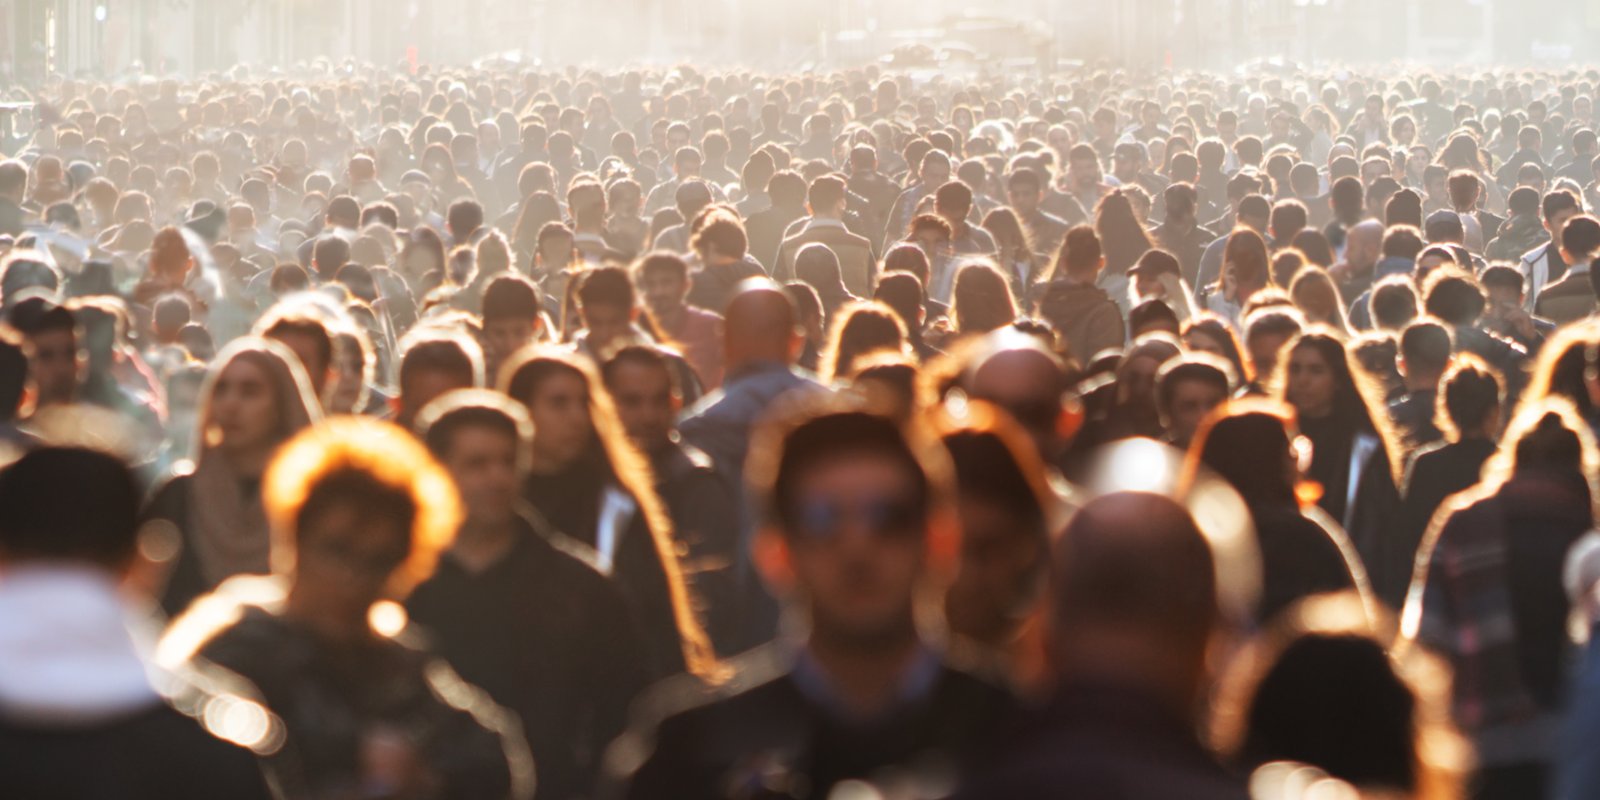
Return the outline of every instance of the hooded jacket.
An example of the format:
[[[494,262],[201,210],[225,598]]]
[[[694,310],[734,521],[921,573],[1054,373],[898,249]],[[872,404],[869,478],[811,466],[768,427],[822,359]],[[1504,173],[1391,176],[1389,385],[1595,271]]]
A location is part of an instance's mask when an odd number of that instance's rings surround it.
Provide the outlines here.
[[[1105,349],[1123,347],[1126,338],[1125,325],[1120,309],[1104,290],[1094,285],[1077,283],[1068,279],[1057,279],[1046,286],[1039,304],[1039,312],[1066,340],[1075,358],[1082,364],[1087,364],[1095,354]]]

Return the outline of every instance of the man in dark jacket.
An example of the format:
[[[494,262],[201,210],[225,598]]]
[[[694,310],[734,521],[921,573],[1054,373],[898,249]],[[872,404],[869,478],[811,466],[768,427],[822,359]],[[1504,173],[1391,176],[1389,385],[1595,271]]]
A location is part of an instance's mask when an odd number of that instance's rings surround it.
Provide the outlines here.
[[[1007,755],[969,783],[957,798],[1027,800],[1070,796],[1138,799],[1181,798],[1241,800],[1248,796],[1242,779],[1225,771],[1195,736],[1208,674],[1205,665],[1208,643],[1223,624],[1218,590],[1233,573],[1230,566],[1213,567],[1218,558],[1188,512],[1174,502],[1153,494],[1127,492],[1105,495],[1080,508],[1056,543],[1050,602],[1053,622],[1047,646],[1059,671],[1052,698],[1028,723],[996,746]]]
[[[252,753],[237,744],[268,747],[278,722],[246,699],[207,696],[171,681],[151,682],[154,671],[142,654],[152,652],[159,622],[139,619],[146,612],[124,592],[136,559],[139,492],[129,469],[110,456],[86,450],[48,448],[27,454],[0,475],[0,541],[5,579],[0,582],[0,783],[0,795],[23,798],[166,800],[270,797]],[[258,729],[227,725],[236,715],[208,715],[204,724],[174,709],[238,708]]]
[[[845,780],[873,781],[887,787],[925,786],[973,763],[1013,711],[1007,692],[950,665],[932,642],[919,636],[916,615],[918,593],[930,587],[951,553],[938,538],[950,534],[930,524],[939,498],[949,496],[945,475],[923,461],[922,446],[891,420],[834,399],[805,408],[771,429],[750,472],[761,496],[765,526],[758,548],[766,577],[810,623],[803,640],[769,647],[738,662],[739,676],[713,691],[687,683],[666,684],[643,708],[658,723],[633,731],[613,748],[616,785],[608,796],[632,798],[699,798],[741,796],[747,789],[766,788],[791,797],[825,799]]]
[[[537,765],[539,799],[546,800],[588,796],[594,784],[600,751],[622,730],[628,704],[647,681],[640,666],[644,647],[619,588],[590,565],[584,548],[548,526],[533,510],[516,508],[526,476],[532,425],[522,407],[497,394],[480,390],[460,390],[441,397],[425,408],[417,424],[430,449],[456,480],[467,516],[450,550],[441,556],[434,574],[414,590],[407,603],[411,617],[430,632],[433,648],[467,681],[489,693],[495,702],[518,715]]]
[[[691,239],[691,246],[703,266],[691,275],[692,283],[687,299],[688,304],[719,314],[737,291],[738,284],[747,279],[766,276],[764,269],[748,256],[748,238],[737,217],[730,213],[716,212]]]
[[[1160,225],[1151,231],[1159,247],[1171,253],[1178,259],[1182,271],[1181,275],[1190,287],[1194,287],[1199,276],[1200,260],[1207,246],[1218,238],[1218,234],[1199,225],[1195,217],[1198,199],[1195,189],[1189,183],[1175,183],[1166,188],[1164,194],[1167,215]]]

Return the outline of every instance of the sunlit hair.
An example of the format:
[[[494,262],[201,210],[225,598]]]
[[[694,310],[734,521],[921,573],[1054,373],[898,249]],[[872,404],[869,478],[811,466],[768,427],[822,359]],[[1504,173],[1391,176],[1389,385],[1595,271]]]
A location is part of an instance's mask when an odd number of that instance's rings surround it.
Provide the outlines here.
[[[1464,434],[1460,423],[1475,424],[1481,423],[1491,409],[1504,406],[1505,398],[1505,381],[1501,374],[1474,353],[1462,352],[1455,355],[1452,362],[1440,378],[1436,400],[1435,423],[1450,442],[1459,442]],[[1483,391],[1481,387],[1492,387],[1492,392]],[[1480,395],[1476,398],[1472,397],[1475,392]]]
[[[1350,329],[1345,312],[1345,306],[1337,286],[1325,270],[1314,267],[1300,269],[1291,282],[1289,288],[1289,293],[1295,305],[1309,321],[1328,325],[1348,337]]]
[[[1461,796],[1465,776],[1471,764],[1471,749],[1450,720],[1450,672],[1445,664],[1418,648],[1387,649],[1396,628],[1391,617],[1373,610],[1352,591],[1304,599],[1278,616],[1233,661],[1220,680],[1210,729],[1212,745],[1237,766],[1248,768],[1267,761],[1296,760],[1315,766],[1364,790],[1398,791],[1415,800],[1451,800]],[[1339,698],[1359,693],[1360,707],[1346,707]],[[1329,730],[1342,722],[1361,730]],[[1341,662],[1329,663],[1328,655],[1341,656]],[[1350,667],[1370,668],[1358,674]],[[1318,690],[1305,691],[1307,682]],[[1392,707],[1376,706],[1386,700]]]
[[[1026,507],[1011,509],[1031,517],[1037,515],[1045,530],[1057,530],[1065,521],[1065,510],[1058,501],[1048,482],[1048,471],[1029,435],[1006,411],[986,401],[967,399],[960,403],[939,405],[929,417],[931,430],[948,449],[960,448],[959,442],[985,440],[993,443],[991,448],[997,454],[1002,451],[1012,464],[1006,469],[1020,475],[1020,481],[1000,480],[982,470],[974,471],[956,455],[951,455],[957,489],[989,495],[1012,502],[1026,502]]]
[[[1584,420],[1593,420],[1597,418],[1596,389],[1600,389],[1600,333],[1600,326],[1591,320],[1562,327],[1541,349],[1522,399],[1522,404],[1532,404],[1545,397],[1563,397],[1571,403]]]
[[[1547,430],[1552,422],[1567,430],[1575,437],[1578,449],[1576,466],[1587,486],[1591,504],[1591,515],[1595,515],[1592,505],[1597,496],[1596,477],[1600,472],[1600,455],[1593,432],[1572,403],[1564,398],[1552,396],[1522,402],[1500,439],[1500,446],[1484,465],[1482,486],[1486,492],[1497,489],[1518,472],[1529,467],[1522,452],[1525,441]]]
[[[1233,327],[1220,317],[1210,312],[1202,312],[1190,319],[1183,329],[1182,338],[1188,350],[1198,350],[1193,347],[1187,347],[1189,337],[1193,334],[1211,339],[1223,350],[1222,357],[1232,364],[1239,383],[1247,383],[1254,379],[1254,374],[1243,355],[1243,349]]]
[[[1214,409],[1199,426],[1188,451],[1185,466],[1186,484],[1204,467],[1228,482],[1249,505],[1278,503],[1297,504],[1296,486],[1298,478],[1283,457],[1291,447],[1296,426],[1294,408],[1285,402],[1264,397],[1248,397],[1229,401]]]
[[[436,458],[445,458],[456,433],[463,428],[474,426],[494,427],[509,432],[516,441],[516,464],[519,472],[524,474],[531,468],[532,460],[531,444],[534,433],[534,426],[526,408],[499,392],[486,389],[473,388],[452,390],[434,399],[419,412],[414,425],[415,430]]]
[[[270,379],[276,417],[275,439],[281,442],[297,431],[321,421],[322,409],[312,392],[309,381],[298,357],[285,346],[276,341],[247,335],[233,341],[214,358],[198,394],[197,433],[193,440],[195,462],[208,458],[221,443],[221,431],[215,427],[211,406],[217,383],[224,372],[236,362],[247,362],[262,370]]]
[[[399,599],[432,574],[439,554],[450,545],[462,518],[461,502],[451,477],[410,433],[389,423],[362,417],[337,417],[306,429],[285,443],[269,465],[262,482],[266,513],[273,540],[272,563],[274,574],[293,575],[306,506],[326,483],[356,477],[409,500],[413,512],[407,558],[388,579],[386,594]]]
[[[1018,314],[1018,309],[1010,287],[1010,283],[992,263],[985,259],[968,263],[960,267],[954,282],[951,310],[959,333],[985,333],[1013,322]]]
[[[595,368],[587,359],[562,348],[534,344],[516,353],[501,370],[498,390],[527,407],[542,384],[558,373],[577,377],[584,383],[590,422],[594,435],[589,446],[598,447],[617,483],[636,501],[646,522],[665,575],[686,662],[690,672],[703,676],[713,676],[719,671],[710,641],[694,612],[688,588],[678,560],[671,520],[660,497],[656,494],[648,460],[627,437],[612,400]]]
[[[344,413],[359,413],[369,404],[371,393],[371,385],[376,375],[376,354],[368,334],[361,326],[353,325],[333,332],[333,339],[335,364],[353,349],[357,354],[362,366],[359,378],[360,386],[352,407]]]
[[[881,350],[904,353],[909,339],[903,320],[888,306],[875,300],[847,303],[836,313],[829,331],[819,370],[820,375],[829,382],[846,378],[852,374],[855,361],[864,355]]]
[[[1273,397],[1288,403],[1287,390],[1289,370],[1294,353],[1301,350],[1310,350],[1319,354],[1328,365],[1334,380],[1332,415],[1341,416],[1357,429],[1375,435],[1387,458],[1392,480],[1402,486],[1400,471],[1404,465],[1403,453],[1384,399],[1384,392],[1378,380],[1357,361],[1333,329],[1316,324],[1286,343],[1281,353],[1272,385]]]

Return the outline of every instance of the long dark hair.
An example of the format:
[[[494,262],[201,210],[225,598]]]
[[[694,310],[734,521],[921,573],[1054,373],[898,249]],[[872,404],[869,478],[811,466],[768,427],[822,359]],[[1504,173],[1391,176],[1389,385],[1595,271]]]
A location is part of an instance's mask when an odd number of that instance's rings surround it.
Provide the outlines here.
[[[1318,325],[1290,341],[1282,352],[1274,382],[1274,398],[1293,405],[1287,396],[1287,378],[1293,354],[1301,350],[1309,350],[1318,354],[1328,365],[1334,379],[1334,394],[1332,400],[1332,415],[1352,433],[1366,433],[1376,436],[1393,472],[1403,466],[1403,460],[1394,457],[1402,452],[1396,444],[1398,439],[1382,398],[1383,392],[1376,379],[1360,367],[1333,329]],[[1400,478],[1397,472],[1390,477],[1400,486]]]
[[[603,458],[611,477],[635,500],[646,522],[664,572],[682,645],[683,655],[690,672],[704,677],[713,676],[717,669],[715,656],[709,639],[693,611],[689,589],[680,569],[670,518],[660,497],[656,494],[647,460],[627,438],[611,398],[594,368],[586,359],[555,347],[532,345],[522,351],[501,370],[500,391],[528,406],[539,386],[557,374],[576,376],[585,384],[593,436],[590,444]]]
[[[1216,411],[1200,428],[1191,447],[1192,458],[1227,481],[1252,508],[1264,505],[1297,505],[1295,489],[1298,479],[1288,458],[1295,413],[1286,403],[1258,398],[1250,398],[1228,403]]]

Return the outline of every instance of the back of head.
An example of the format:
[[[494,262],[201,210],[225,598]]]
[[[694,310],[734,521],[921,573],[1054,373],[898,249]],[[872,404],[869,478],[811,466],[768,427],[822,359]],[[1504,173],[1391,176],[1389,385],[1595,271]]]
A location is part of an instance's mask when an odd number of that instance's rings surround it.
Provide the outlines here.
[[[796,277],[823,292],[835,290],[842,282],[841,266],[838,258],[831,248],[824,244],[813,242],[802,246],[794,258],[794,272]]]
[[[1207,644],[1219,619],[1212,550],[1187,510],[1165,496],[1139,492],[1118,492],[1096,498],[1078,511],[1057,540],[1053,556],[1050,647],[1069,680],[1080,669],[1098,673],[1087,677],[1099,680],[1153,680],[1165,685],[1135,687],[1165,693],[1190,693],[1196,690]],[[1193,698],[1169,695],[1163,699],[1182,702]]]
[[[130,470],[117,458],[97,451],[72,448],[44,448],[28,453],[0,473],[0,507],[7,510],[0,518],[0,551],[8,563],[33,559],[78,562],[116,570],[126,564],[135,552],[140,494]]]

